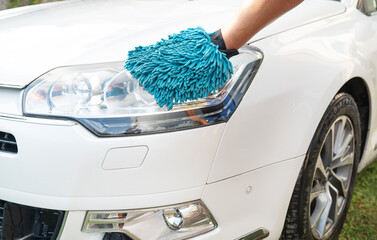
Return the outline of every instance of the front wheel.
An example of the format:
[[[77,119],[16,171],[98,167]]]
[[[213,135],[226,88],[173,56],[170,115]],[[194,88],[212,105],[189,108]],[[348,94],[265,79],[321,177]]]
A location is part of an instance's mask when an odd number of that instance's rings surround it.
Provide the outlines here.
[[[295,186],[288,210],[283,231],[281,237],[282,240],[293,239],[303,239],[314,240],[312,239],[328,240],[337,239],[343,225],[350,202],[353,191],[361,149],[360,138],[361,129],[358,108],[353,98],[348,94],[340,93],[333,99],[325,113],[317,129],[310,146],[306,158]]]

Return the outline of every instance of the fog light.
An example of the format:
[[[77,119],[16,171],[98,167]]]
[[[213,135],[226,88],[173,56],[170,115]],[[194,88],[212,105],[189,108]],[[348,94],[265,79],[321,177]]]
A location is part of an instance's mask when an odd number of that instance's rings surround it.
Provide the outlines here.
[[[163,211],[163,216],[166,223],[169,228],[173,230],[177,230],[181,228],[183,223],[183,219],[182,215],[178,209],[169,209]]]
[[[217,224],[205,205],[200,201],[191,202],[177,205],[155,208],[118,211],[88,211],[82,231],[87,232],[119,232],[124,233],[132,238],[137,240],[142,239],[154,240],[155,239],[163,240],[172,239],[185,239],[199,235],[210,231],[216,228]]]

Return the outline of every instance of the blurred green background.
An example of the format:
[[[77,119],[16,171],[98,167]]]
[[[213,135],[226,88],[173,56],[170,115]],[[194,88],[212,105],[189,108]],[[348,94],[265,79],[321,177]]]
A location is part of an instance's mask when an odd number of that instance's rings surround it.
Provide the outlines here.
[[[342,232],[339,238],[341,240],[377,240],[377,161],[370,166],[358,175],[350,207],[345,224],[344,224]]]
[[[29,5],[42,3],[58,1],[62,1],[60,0],[0,0],[0,10],[17,7]]]

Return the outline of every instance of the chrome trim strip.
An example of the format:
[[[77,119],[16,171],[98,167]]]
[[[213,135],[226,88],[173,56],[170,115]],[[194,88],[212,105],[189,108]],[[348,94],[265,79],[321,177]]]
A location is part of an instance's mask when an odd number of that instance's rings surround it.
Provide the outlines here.
[[[62,222],[59,233],[56,239],[58,240],[60,239],[64,229],[68,216],[68,213],[70,212],[66,211],[65,214],[65,215]]]
[[[24,84],[20,85],[22,84],[3,83],[0,83],[0,88],[6,88],[19,89],[23,89],[23,88],[27,86]]]
[[[266,229],[262,227],[252,232],[238,238],[235,240],[259,240],[264,239],[268,237],[270,232]]]
[[[68,119],[63,120],[59,119],[54,119],[48,118],[50,119],[40,118],[26,117],[26,116],[10,114],[2,113],[0,113],[0,120],[8,120],[21,122],[25,122],[35,124],[49,125],[60,126],[73,126],[78,125],[78,123]]]

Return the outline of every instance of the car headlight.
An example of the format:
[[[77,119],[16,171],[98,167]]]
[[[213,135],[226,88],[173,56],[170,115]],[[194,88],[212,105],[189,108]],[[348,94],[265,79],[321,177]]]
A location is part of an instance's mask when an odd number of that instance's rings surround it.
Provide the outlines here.
[[[161,108],[154,99],[130,74],[123,66],[125,62],[118,62],[84,65],[61,67],[52,70],[39,77],[26,88],[23,99],[23,111],[26,116],[37,116],[72,119],[80,123],[98,136],[116,136],[142,134],[180,130],[225,122],[231,117],[249,86],[263,58],[262,51],[247,45],[240,49],[240,54],[231,58],[234,70],[234,75],[217,93],[208,97],[176,105],[170,110],[165,107]]]
[[[161,240],[174,239],[185,239],[199,235],[211,231],[217,227],[217,223],[203,203],[199,199],[198,201],[163,207],[159,207],[155,208],[118,211],[89,211],[86,216],[82,230],[85,232],[120,232],[126,234],[134,239],[157,239]]]

